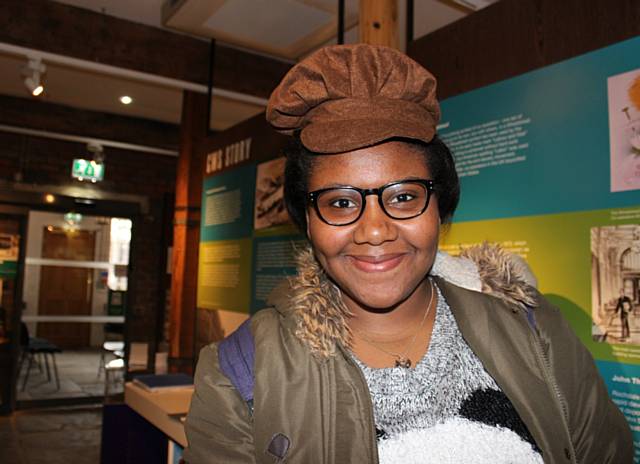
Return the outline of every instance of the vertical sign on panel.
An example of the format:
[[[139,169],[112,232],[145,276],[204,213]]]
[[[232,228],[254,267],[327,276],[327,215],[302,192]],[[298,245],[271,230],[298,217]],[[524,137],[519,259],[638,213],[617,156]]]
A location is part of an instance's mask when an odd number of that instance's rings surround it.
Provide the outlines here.
[[[246,165],[204,179],[203,189],[201,231],[198,279],[198,293],[197,304],[199,308],[220,309],[249,313],[251,286],[251,238],[253,227],[253,206],[255,175],[255,165]]]

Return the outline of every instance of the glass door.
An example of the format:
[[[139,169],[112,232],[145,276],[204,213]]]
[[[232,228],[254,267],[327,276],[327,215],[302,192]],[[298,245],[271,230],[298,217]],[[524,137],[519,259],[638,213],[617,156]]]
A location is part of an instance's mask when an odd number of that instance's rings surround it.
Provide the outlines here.
[[[59,212],[31,210],[29,214],[23,292],[24,308],[21,315],[21,325],[29,340],[27,359],[23,360],[18,380],[17,397],[19,407],[37,404],[52,404],[101,399],[105,394],[121,394],[126,346],[124,334],[127,300],[129,255],[132,221],[125,218],[82,215],[76,212]],[[132,357],[134,350],[130,350],[129,363]]]

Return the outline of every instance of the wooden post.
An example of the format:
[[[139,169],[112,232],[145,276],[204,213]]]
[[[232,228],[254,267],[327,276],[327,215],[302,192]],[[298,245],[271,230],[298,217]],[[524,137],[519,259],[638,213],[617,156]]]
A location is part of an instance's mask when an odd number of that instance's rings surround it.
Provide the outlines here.
[[[173,247],[170,316],[170,338],[169,363],[171,370],[190,371],[194,356],[194,329],[195,325],[200,216],[203,170],[203,155],[199,150],[199,144],[206,137],[208,126],[207,116],[208,112],[207,95],[184,91],[183,98],[182,118],[180,133],[180,151],[176,175],[176,194],[173,233]]]
[[[398,9],[397,0],[360,0],[359,13],[359,28],[360,42],[377,45],[385,45],[394,48],[399,48],[398,27]]]

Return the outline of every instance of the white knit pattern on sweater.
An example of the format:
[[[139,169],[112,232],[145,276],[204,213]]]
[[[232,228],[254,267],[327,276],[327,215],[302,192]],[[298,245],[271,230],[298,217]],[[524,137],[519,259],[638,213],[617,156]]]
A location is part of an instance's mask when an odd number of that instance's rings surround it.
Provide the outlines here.
[[[542,456],[514,432],[505,428],[498,428],[460,418],[451,418],[445,422],[426,429],[411,430],[392,438],[380,441],[378,448],[380,464],[539,464],[543,463]]]

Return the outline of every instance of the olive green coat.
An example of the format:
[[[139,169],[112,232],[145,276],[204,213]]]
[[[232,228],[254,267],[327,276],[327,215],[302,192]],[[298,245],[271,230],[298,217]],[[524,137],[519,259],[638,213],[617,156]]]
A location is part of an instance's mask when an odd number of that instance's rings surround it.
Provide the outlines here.
[[[319,356],[317,346],[305,339],[305,325],[301,325],[295,297],[286,294],[275,300],[275,307],[261,311],[252,318],[251,327],[256,345],[254,403],[254,413],[251,417],[247,406],[229,381],[219,370],[215,343],[202,350],[196,372],[196,389],[186,424],[186,431],[189,444],[184,456],[189,464],[220,463],[269,463],[280,462],[313,464],[378,463],[378,457],[371,399],[365,379],[339,341],[345,334],[333,332],[336,350]],[[464,289],[436,277],[436,282],[455,317],[464,338],[511,401],[542,451],[545,463],[602,463],[623,464],[632,462],[633,450],[630,430],[619,409],[611,402],[591,356],[569,327],[559,311],[538,294],[530,290],[530,297],[536,300],[535,317],[537,330],[531,328],[522,305],[480,292]],[[266,451],[271,440],[279,432],[290,438],[291,446],[284,461],[279,461]]]

